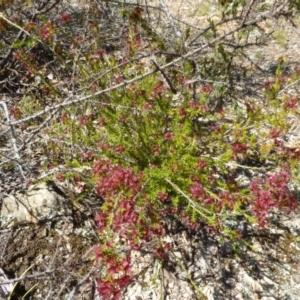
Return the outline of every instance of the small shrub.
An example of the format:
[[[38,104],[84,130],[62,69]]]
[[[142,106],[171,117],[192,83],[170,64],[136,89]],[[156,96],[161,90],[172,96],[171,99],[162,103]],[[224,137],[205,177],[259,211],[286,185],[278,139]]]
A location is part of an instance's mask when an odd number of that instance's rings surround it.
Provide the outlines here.
[[[78,201],[92,189],[103,203],[96,220],[100,243],[95,252],[96,261],[103,267],[97,282],[97,288],[104,299],[120,299],[122,290],[132,281],[130,251],[146,249],[151,241],[150,251],[157,259],[166,260],[173,246],[163,241],[168,220],[172,218],[193,232],[204,226],[236,241],[242,237],[236,228],[229,228],[226,224],[233,218],[255,222],[262,226],[267,224],[269,212],[275,208],[291,211],[297,207],[296,199],[288,187],[299,175],[299,153],[294,149],[286,148],[285,141],[298,121],[299,107],[297,98],[282,93],[285,87],[299,80],[299,70],[288,76],[283,74],[284,58],[280,59],[274,76],[261,85],[262,99],[241,98],[233,82],[242,57],[247,57],[243,50],[267,41],[259,30],[253,41],[250,33],[260,24],[250,16],[255,14],[255,6],[247,6],[245,1],[219,1],[223,18],[219,23],[208,19],[208,27],[198,36],[187,29],[184,45],[178,41],[172,45],[167,38],[158,34],[148,21],[141,7],[129,8],[125,6],[121,14],[125,36],[125,49],[121,55],[111,52],[104,42],[105,35],[96,21],[100,12],[92,11],[85,23],[87,30],[76,34],[72,26],[73,16],[63,11],[54,21],[42,15],[31,21],[10,20],[27,29],[26,37],[4,47],[18,69],[17,75],[32,88],[25,91],[21,101],[10,111],[15,120],[23,117],[24,129],[29,128],[28,122],[33,120],[39,124],[38,130],[43,134],[43,152],[48,158],[44,169],[63,164],[72,169],[87,167],[88,171],[81,176],[71,171],[57,173],[57,180],[71,180],[80,185],[78,194],[73,200]],[[299,6],[294,0],[272,17],[285,16]],[[148,43],[153,57],[139,56]],[[193,38],[205,43],[193,51]],[[233,22],[234,30],[226,33],[224,25]],[[239,176],[245,176],[249,184],[240,184]],[[7,24],[1,24],[0,30],[5,33]],[[59,72],[49,69],[52,62]],[[66,41],[56,42],[57,37]]]

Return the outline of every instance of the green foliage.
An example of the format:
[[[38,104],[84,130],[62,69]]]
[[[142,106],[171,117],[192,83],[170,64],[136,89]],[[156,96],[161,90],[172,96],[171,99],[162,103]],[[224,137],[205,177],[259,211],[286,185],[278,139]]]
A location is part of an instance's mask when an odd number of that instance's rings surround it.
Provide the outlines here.
[[[266,110],[261,109],[258,103],[246,103],[247,110],[245,114],[245,105],[222,105],[211,112],[207,108],[210,104],[212,93],[203,92],[198,102],[194,102],[191,97],[187,90],[184,99],[178,104],[170,91],[161,80],[158,73],[118,90],[112,90],[104,102],[102,96],[90,105],[95,114],[83,116],[75,121],[73,115],[78,115],[78,108],[70,108],[68,116],[64,122],[53,128],[53,134],[65,137],[67,142],[89,148],[97,147],[98,153],[93,152],[90,161],[103,157],[125,168],[131,168],[143,174],[144,188],[136,202],[141,218],[146,216],[144,207],[150,205],[158,215],[165,209],[158,197],[159,193],[166,193],[171,201],[168,205],[174,211],[173,216],[180,220],[185,213],[190,219],[190,225],[204,221],[207,225],[219,228],[226,235],[234,238],[237,234],[222,226],[222,221],[237,214],[250,221],[251,217],[243,207],[251,201],[249,190],[240,188],[234,178],[238,174],[237,166],[251,160],[263,161],[268,157],[276,167],[281,168],[288,159],[287,154],[278,152],[276,143],[263,128],[277,129],[283,136],[287,135],[291,127],[291,123],[287,121],[295,112],[285,108],[278,94],[282,86],[280,63],[274,81],[265,85],[265,100],[271,106]],[[138,66],[133,62],[119,68],[125,78],[130,75],[131,70]],[[190,191],[195,183],[200,184],[202,191],[198,196]],[[82,163],[90,163],[82,154],[76,162],[76,168]],[[216,87],[216,92],[226,96],[226,89],[220,93]],[[111,79],[118,75],[112,72]],[[242,168],[251,168],[245,164]],[[177,211],[180,206],[184,211]],[[192,71],[186,67],[185,72]],[[232,171],[227,167],[233,166]],[[273,151],[277,153],[270,155]]]

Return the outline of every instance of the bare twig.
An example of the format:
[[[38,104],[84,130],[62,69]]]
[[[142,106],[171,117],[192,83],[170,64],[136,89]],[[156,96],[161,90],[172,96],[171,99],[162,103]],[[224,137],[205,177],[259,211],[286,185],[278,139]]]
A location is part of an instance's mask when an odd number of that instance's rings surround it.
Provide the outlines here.
[[[0,101],[0,105],[2,106],[4,115],[5,115],[9,129],[10,133],[10,138],[13,149],[14,155],[13,159],[17,162],[20,172],[23,178],[26,179],[26,176],[25,176],[23,171],[21,159],[17,145],[17,137],[14,125],[11,120],[9,112],[6,104],[4,101]]]
[[[94,266],[89,272],[88,274],[84,276],[81,280],[73,289],[69,295],[67,299],[68,300],[72,300],[74,298],[75,294],[78,290],[89,278],[96,270],[96,269]]]
[[[4,272],[0,267],[0,296],[1,294],[8,295],[12,292],[14,288],[12,283],[4,283],[8,281],[8,280],[5,273]],[[1,282],[3,282],[2,286],[1,283]]]
[[[47,271],[39,273],[36,273],[32,275],[28,275],[23,277],[14,278],[14,279],[7,280],[0,282],[0,286],[3,285],[11,284],[22,281],[32,279],[36,279],[40,277],[42,277],[46,275],[48,276],[52,273],[56,271],[54,270],[47,270]]]
[[[181,38],[182,36],[182,34],[178,28],[175,24],[174,20],[171,14],[168,9],[167,5],[166,5],[164,0],[160,0],[161,5],[163,8],[163,9],[170,21],[175,33],[178,38]]]
[[[16,159],[20,159],[20,155],[19,154],[17,145],[16,140],[16,134],[14,126],[11,121],[10,115],[6,104],[4,101],[0,101],[0,105],[2,106],[5,117],[6,117],[7,123],[10,129],[11,135],[11,141],[14,151],[15,157]]]
[[[159,70],[163,78],[163,81],[167,84],[169,88],[172,92],[173,94],[177,94],[177,90],[173,87],[173,85],[165,73],[159,66],[156,61],[154,57],[152,58],[151,59],[152,63],[156,66],[157,70]]]
[[[178,192],[185,198],[187,199],[190,204],[199,214],[200,215],[206,219],[207,219],[211,218],[209,216],[213,215],[213,212],[210,211],[204,208],[205,207],[200,207],[200,206],[195,204],[195,201],[194,201],[185,193],[175,184],[167,178],[165,178],[166,183],[167,182]],[[202,213],[205,212],[206,214]]]

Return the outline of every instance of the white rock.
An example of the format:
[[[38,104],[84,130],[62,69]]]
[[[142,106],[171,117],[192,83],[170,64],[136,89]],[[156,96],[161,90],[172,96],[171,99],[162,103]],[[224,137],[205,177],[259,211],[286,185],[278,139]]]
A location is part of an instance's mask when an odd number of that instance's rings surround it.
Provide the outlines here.
[[[53,190],[45,183],[39,183],[29,188],[29,190],[24,194],[19,193],[15,195],[10,195],[4,198],[1,209],[1,224],[2,228],[26,223],[32,223],[45,222],[53,220],[59,216],[71,215],[71,210],[66,199]]]

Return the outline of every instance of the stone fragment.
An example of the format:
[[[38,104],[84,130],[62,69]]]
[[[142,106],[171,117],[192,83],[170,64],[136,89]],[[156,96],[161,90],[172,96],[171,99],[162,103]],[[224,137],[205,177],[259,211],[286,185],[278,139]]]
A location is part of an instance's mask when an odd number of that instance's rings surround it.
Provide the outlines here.
[[[59,217],[70,216],[72,212],[69,203],[63,196],[59,194],[50,186],[44,182],[43,183],[39,183],[30,187],[26,193],[18,193],[15,195],[9,195],[3,199],[1,209],[1,227],[13,226],[21,224],[34,223],[53,221]]]

